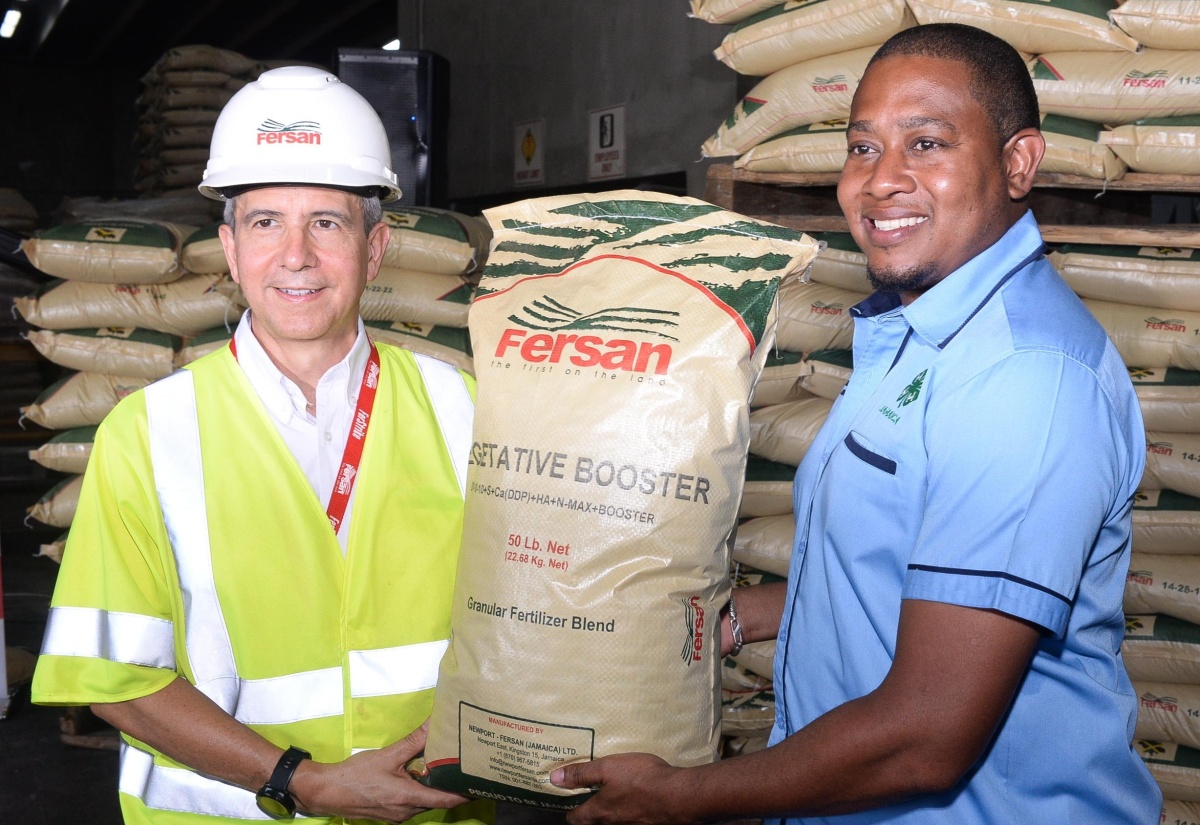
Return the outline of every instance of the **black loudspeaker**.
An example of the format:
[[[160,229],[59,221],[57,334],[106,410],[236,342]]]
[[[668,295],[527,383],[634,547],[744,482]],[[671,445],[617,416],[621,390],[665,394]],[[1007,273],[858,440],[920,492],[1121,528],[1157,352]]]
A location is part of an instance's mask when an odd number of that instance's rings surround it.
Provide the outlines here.
[[[337,58],[337,76],[360,93],[375,108],[383,122],[390,143],[392,166],[403,194],[399,204],[444,207],[446,199],[446,140],[448,109],[449,62],[444,58],[430,51],[393,51],[374,49],[339,48]]]

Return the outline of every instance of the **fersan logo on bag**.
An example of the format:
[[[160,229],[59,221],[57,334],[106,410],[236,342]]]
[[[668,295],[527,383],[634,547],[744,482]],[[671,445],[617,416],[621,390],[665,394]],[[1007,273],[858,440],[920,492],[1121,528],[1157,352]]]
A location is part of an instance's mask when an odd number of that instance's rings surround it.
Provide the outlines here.
[[[849,90],[849,85],[846,83],[844,74],[839,74],[827,78],[818,76],[813,79],[812,88],[815,93],[845,92]]]
[[[1147,452],[1153,453],[1158,455],[1171,456],[1173,453],[1173,444],[1170,442],[1147,442],[1146,446]]]
[[[285,125],[272,119],[268,119],[259,126],[257,136],[257,144],[321,144],[320,124],[313,121],[300,121]]]
[[[1162,330],[1174,332],[1186,332],[1187,328],[1181,319],[1159,319],[1156,317],[1152,316],[1145,319],[1146,329],[1155,330]]]
[[[1149,692],[1145,692],[1139,698],[1139,702],[1141,707],[1149,709],[1158,709],[1165,710],[1171,713],[1177,713],[1179,709],[1177,697],[1166,696],[1160,697]]]
[[[1127,87],[1158,88],[1164,88],[1167,84],[1167,71],[1162,69],[1145,72],[1134,70],[1130,71],[1125,77],[1122,84]]]
[[[845,307],[840,303],[826,303],[819,301],[812,303],[810,309],[814,314],[839,315],[843,313]]]
[[[1154,581],[1152,572],[1145,570],[1130,570],[1127,574],[1127,581],[1136,584],[1144,586],[1152,586]]]
[[[512,350],[523,360],[532,364],[555,364],[564,362],[577,367],[597,367],[608,370],[666,375],[674,352],[670,344],[644,340],[648,335],[677,343],[678,339],[667,333],[678,326],[679,312],[642,307],[611,307],[584,314],[543,294],[540,299],[524,306],[519,313],[508,316],[510,320],[524,328],[508,327],[502,332],[494,356],[500,359]],[[622,335],[580,334],[580,331],[611,331]]]
[[[705,611],[701,605],[699,597],[693,595],[684,605],[684,617],[687,630],[687,637],[681,651],[681,657],[690,667],[691,663],[701,661],[704,645],[704,633]]]

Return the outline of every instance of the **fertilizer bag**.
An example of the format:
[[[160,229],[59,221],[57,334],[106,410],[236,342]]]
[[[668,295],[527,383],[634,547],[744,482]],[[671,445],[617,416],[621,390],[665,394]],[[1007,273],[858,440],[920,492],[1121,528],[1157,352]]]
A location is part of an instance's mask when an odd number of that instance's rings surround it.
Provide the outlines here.
[[[563,764],[631,750],[654,753],[679,766],[713,762],[719,751],[718,612],[728,596],[729,545],[742,493],[749,437],[748,402],[773,338],[775,294],[780,283],[801,274],[816,253],[816,242],[801,233],[735,215],[698,200],[637,191],[539,198],[486,211],[494,240],[469,316],[477,389],[462,548],[451,619],[452,639],[441,664],[421,779],[429,784],[478,796],[566,810],[582,801],[580,793],[550,786],[548,772]]]

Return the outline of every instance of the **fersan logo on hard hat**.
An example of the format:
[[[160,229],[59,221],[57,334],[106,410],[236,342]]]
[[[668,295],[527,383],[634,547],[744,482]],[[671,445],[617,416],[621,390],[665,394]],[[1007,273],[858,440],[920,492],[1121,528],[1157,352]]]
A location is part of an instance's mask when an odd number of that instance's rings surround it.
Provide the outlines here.
[[[603,369],[642,373],[652,371],[659,375],[667,374],[673,352],[671,345],[619,336],[615,337],[579,333],[585,331],[617,331],[625,335],[654,336],[672,341],[679,341],[665,331],[676,328],[679,312],[642,307],[612,307],[585,314],[544,295],[521,309],[523,315],[513,315],[508,319],[537,333],[530,335],[526,330],[509,327],[502,332],[494,357],[501,358],[513,347],[525,362],[555,364],[564,361],[578,367],[598,366]]]
[[[300,121],[285,125],[272,119],[267,119],[258,128],[256,144],[321,144],[320,124],[313,121]]]

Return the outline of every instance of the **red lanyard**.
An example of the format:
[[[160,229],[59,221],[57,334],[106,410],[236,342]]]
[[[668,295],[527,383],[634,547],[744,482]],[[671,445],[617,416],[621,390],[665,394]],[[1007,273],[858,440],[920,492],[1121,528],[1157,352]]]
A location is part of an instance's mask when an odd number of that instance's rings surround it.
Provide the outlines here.
[[[356,407],[349,431],[341,463],[327,507],[327,516],[333,529],[337,533],[345,513],[356,478],[363,451],[364,444],[377,389],[380,370],[380,359],[375,344],[370,341],[370,355],[364,371]],[[236,360],[237,356],[236,345],[231,338],[230,348]]]

